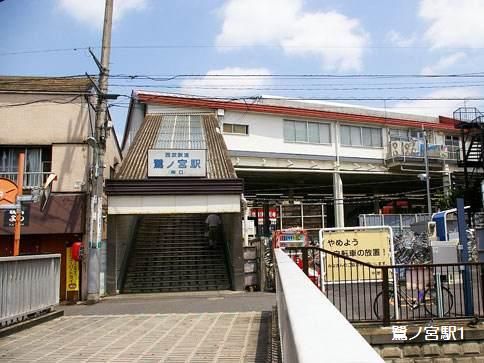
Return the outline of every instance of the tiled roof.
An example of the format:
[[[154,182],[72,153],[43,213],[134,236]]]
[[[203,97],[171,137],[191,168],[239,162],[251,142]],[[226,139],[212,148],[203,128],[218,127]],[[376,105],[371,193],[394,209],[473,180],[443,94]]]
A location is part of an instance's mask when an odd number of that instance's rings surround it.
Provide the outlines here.
[[[118,172],[115,176],[114,180],[141,180],[148,179],[147,174],[147,154],[148,150],[154,148],[160,129],[165,117],[161,114],[147,114],[133,141],[123,162]],[[236,179],[237,177],[229,156],[225,142],[218,128],[218,123],[215,117],[210,115],[203,115],[202,121],[207,149],[207,179]]]
[[[40,77],[18,76],[0,76],[0,92],[5,92],[9,91],[14,92],[34,92],[57,93],[88,93],[93,86],[90,80],[86,77]]]

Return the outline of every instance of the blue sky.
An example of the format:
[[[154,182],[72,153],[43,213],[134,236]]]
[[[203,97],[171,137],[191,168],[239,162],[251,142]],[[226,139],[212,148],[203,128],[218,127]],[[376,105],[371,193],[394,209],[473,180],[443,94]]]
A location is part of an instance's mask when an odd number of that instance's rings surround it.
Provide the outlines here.
[[[370,0],[200,0],[114,0],[116,5],[112,42],[111,75],[157,75],[201,74],[209,77],[191,77],[162,82],[145,79],[110,79],[111,92],[129,95],[132,88],[222,97],[254,96],[263,94],[322,99],[345,98],[342,102],[392,108],[402,112],[450,115],[453,109],[464,104],[462,98],[480,98],[484,96],[482,77],[426,78],[344,78],[347,75],[392,74],[435,75],[483,72],[484,56],[484,0]],[[97,68],[85,48],[91,46],[98,54],[101,41],[104,0],[4,0],[0,5],[0,73],[8,75],[76,75],[97,72]],[[121,98],[111,109],[119,136],[125,121],[127,98]],[[288,74],[320,74],[340,76],[336,78],[285,78],[276,76]],[[423,98],[445,98],[445,100],[390,100],[394,98]],[[478,106],[484,111],[484,102],[468,100],[465,104]],[[223,74],[238,74],[242,77],[212,77]],[[371,97],[377,101],[361,101],[357,99]]]

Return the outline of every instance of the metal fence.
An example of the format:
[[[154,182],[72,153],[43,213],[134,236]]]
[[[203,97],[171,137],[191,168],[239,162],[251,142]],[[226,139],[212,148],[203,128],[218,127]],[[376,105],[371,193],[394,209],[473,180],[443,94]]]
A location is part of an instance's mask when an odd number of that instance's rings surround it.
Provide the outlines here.
[[[484,317],[483,295],[484,291],[484,263],[423,264],[378,266],[372,265],[347,256],[340,255],[330,251],[315,247],[294,247],[284,249],[288,254],[303,270],[310,279],[317,285],[348,320],[354,322],[365,322],[378,321],[387,325],[393,322],[406,321],[426,321],[436,319],[454,319],[474,317]]]
[[[420,214],[359,214],[359,226],[391,226],[395,234],[399,234],[406,230],[410,229],[411,225],[417,222],[427,221],[431,221],[431,215],[424,213]]]
[[[50,254],[48,255],[39,255],[8,257],[0,257],[0,327],[6,326],[23,320],[45,311],[50,311],[53,307],[59,303],[60,275],[61,254]]]

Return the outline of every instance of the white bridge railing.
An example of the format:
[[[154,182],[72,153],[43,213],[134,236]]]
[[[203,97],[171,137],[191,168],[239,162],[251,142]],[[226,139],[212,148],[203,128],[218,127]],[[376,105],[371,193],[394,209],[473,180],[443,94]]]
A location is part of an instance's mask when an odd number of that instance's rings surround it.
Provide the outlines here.
[[[384,361],[376,352],[303,272],[282,250],[276,248],[275,252],[276,266],[276,286],[278,317],[282,357],[283,362],[297,363],[322,362],[330,362],[347,363],[351,362],[368,363],[376,363]]]
[[[49,254],[47,255],[34,255],[11,257],[0,257],[0,327],[6,326],[23,320],[37,313],[50,310],[59,303],[60,275],[61,254]]]

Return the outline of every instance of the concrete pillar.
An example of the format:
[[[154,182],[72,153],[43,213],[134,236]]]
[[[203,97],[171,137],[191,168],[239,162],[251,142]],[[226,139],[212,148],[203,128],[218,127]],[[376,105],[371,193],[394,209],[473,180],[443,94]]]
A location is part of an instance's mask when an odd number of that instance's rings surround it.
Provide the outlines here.
[[[443,184],[443,189],[444,195],[448,195],[451,191],[451,173],[449,169],[449,167],[446,163],[446,165],[444,165],[444,170],[442,182]]]
[[[107,220],[107,247],[106,276],[106,287],[105,285],[106,294],[111,295],[116,295],[117,291],[117,235],[116,230],[117,228],[116,223],[118,219],[116,215],[108,215]]]
[[[241,215],[240,213],[236,213],[232,215],[231,232],[231,242],[230,247],[231,247],[232,281],[232,289],[237,291],[241,291],[245,289],[244,276],[244,270],[243,247],[242,230]]]
[[[333,174],[333,187],[334,207],[335,223],[335,227],[344,227],[345,222],[344,221],[344,215],[343,192],[343,185],[340,173],[335,171]]]

